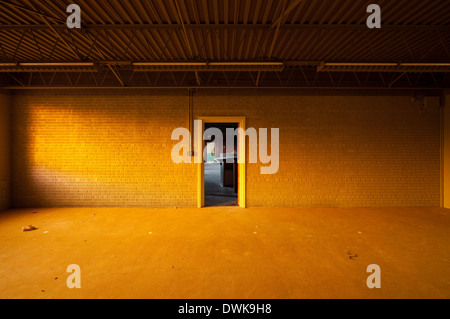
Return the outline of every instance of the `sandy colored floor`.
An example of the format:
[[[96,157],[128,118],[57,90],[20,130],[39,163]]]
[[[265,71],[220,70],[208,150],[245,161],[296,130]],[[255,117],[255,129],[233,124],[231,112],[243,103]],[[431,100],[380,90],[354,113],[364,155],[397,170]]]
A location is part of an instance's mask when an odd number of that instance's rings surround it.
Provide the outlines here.
[[[450,298],[450,218],[448,210],[438,209],[257,209],[221,208],[166,210],[138,209],[72,209],[39,209],[33,215],[33,209],[15,210],[0,213],[0,298],[113,298],[210,299],[215,298],[232,299],[349,298]],[[66,271],[69,264],[78,264],[81,268],[82,289],[68,289],[65,282],[69,275]],[[367,267],[370,263],[381,266],[381,289],[367,289]],[[39,229],[24,233],[21,227],[31,223]],[[350,260],[349,252],[357,257]]]

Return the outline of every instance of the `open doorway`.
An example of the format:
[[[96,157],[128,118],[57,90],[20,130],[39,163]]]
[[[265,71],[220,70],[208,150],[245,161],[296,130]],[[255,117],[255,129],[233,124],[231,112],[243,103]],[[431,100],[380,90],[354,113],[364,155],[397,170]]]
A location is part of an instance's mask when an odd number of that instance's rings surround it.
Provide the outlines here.
[[[202,157],[204,149],[207,153],[203,160],[199,160],[198,181],[198,207],[213,206],[238,206],[246,209],[246,137],[245,133],[246,127],[246,122],[245,117],[199,117],[198,121],[203,124],[196,127],[196,152],[197,156]],[[234,142],[235,148],[227,153],[227,147],[226,134],[227,128],[233,129],[237,132]],[[222,133],[224,139],[223,143],[216,143],[214,136],[208,136],[204,133],[210,128],[219,129]]]
[[[230,206],[238,206],[238,169],[238,139],[236,135],[233,142],[234,149],[227,151],[227,146],[231,141],[227,141],[227,129],[232,129],[235,131],[239,128],[239,123],[205,123],[205,132],[211,129],[216,129],[222,131],[223,141],[218,141],[214,135],[205,133],[205,138],[207,154],[204,165],[204,180],[205,202],[205,207]]]

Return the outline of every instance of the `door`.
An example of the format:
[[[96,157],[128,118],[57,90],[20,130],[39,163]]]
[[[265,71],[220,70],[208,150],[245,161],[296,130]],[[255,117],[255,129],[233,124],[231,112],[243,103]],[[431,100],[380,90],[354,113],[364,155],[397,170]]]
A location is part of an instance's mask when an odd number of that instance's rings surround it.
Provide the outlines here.
[[[237,146],[237,163],[231,173],[229,165],[227,168],[223,167],[224,171],[219,172],[227,175],[222,177],[233,179],[233,173],[235,177],[234,178],[238,181],[233,185],[237,186],[237,205],[242,208],[246,208],[246,137],[245,133],[246,127],[246,122],[245,117],[200,117],[196,120],[202,121],[202,125],[198,125],[196,135],[197,140],[196,142],[197,148],[195,151],[196,156],[202,157],[202,158],[197,161],[201,164],[198,164],[198,207],[200,208],[205,207],[205,161],[203,160],[203,154],[207,143],[205,142],[204,137],[205,128],[214,123],[229,124],[234,124],[238,127]],[[215,149],[215,151],[218,155],[218,162],[224,159]]]

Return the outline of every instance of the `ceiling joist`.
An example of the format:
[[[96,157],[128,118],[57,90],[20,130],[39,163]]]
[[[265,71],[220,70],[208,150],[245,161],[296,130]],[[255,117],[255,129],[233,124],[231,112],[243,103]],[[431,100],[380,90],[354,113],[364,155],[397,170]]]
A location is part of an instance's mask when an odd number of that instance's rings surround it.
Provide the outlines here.
[[[0,73],[7,74],[0,86],[28,84],[52,86],[69,78],[72,84],[82,85],[86,72],[96,86],[140,86],[140,76],[148,77],[144,83],[155,85],[198,86],[215,84],[265,87],[274,83],[278,86],[300,86],[314,87],[321,83],[334,87],[342,86],[359,87],[418,86],[449,87],[450,37],[450,8],[447,0],[411,0],[381,1],[382,15],[382,29],[369,29],[366,24],[368,0],[273,0],[219,1],[165,0],[78,1],[82,11],[82,29],[68,29],[66,23],[68,1],[0,0]],[[25,81],[17,73],[29,74]],[[64,73],[64,79],[54,75]]]

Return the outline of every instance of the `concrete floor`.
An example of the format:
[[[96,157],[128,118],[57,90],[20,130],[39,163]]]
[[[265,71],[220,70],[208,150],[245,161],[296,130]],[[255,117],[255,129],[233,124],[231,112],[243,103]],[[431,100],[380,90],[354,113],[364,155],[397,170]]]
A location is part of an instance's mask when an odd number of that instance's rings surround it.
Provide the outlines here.
[[[222,187],[220,184],[220,164],[212,163],[214,164],[208,163],[205,166],[205,205],[208,207],[223,207],[238,206],[238,197],[233,188],[227,187]]]
[[[258,209],[222,208],[188,209],[114,209],[63,208],[59,209],[28,209],[12,210],[0,213],[0,298],[112,298],[211,299],[250,298],[254,299],[329,298],[450,298],[450,218],[448,210],[440,209]],[[367,267],[370,263],[381,266],[381,289],[367,289]],[[69,264],[78,264],[81,268],[81,289],[67,289],[66,282],[69,275],[66,271]],[[31,224],[39,229],[31,232],[22,232],[22,227]],[[358,255],[351,260],[349,254]]]

